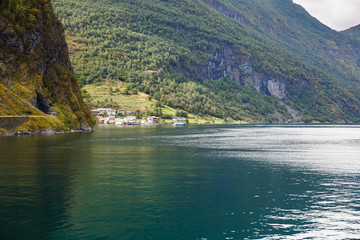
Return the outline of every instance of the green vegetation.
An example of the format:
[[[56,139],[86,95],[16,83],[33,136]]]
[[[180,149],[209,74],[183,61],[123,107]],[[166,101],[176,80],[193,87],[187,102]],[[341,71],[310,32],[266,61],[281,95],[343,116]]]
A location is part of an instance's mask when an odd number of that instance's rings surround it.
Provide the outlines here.
[[[359,40],[360,40],[360,25],[356,25],[358,26],[355,26],[347,30],[343,31],[343,33],[353,37]],[[360,65],[359,63],[358,65]]]
[[[207,115],[201,115],[192,114],[182,110],[163,105],[158,101],[146,94],[140,92],[136,94],[123,94],[127,92],[126,84],[122,82],[103,82],[105,83],[100,83],[85,85],[82,90],[82,94],[84,98],[85,102],[95,107],[109,107],[117,109],[123,109],[126,111],[135,111],[140,109],[141,113],[138,117],[154,115],[161,117],[164,123],[171,123],[174,116],[185,117],[189,119],[190,123],[224,123],[223,119],[218,118]]]
[[[30,104],[25,101],[20,97],[1,84],[0,85],[0,116],[11,115],[27,115],[32,114],[39,115],[43,115],[43,113],[39,110],[34,107]]]
[[[53,0],[54,9],[62,21],[71,41],[72,63],[82,85],[101,84],[111,81],[120,81],[129,93],[143,92],[163,105],[200,115],[208,115],[224,118],[263,121],[286,121],[293,119],[284,104],[296,110],[308,121],[359,121],[359,79],[360,73],[354,49],[360,45],[358,41],[331,30],[318,22],[290,0],[264,0],[242,1],[235,0],[199,1],[165,1],[149,0],[143,1],[121,0]],[[239,61],[250,61],[255,71],[286,81],[288,94],[288,98],[281,101],[277,98],[261,95],[254,89],[225,78],[206,77],[207,66],[217,51],[221,51],[225,47],[230,48],[238,58],[229,64],[235,68]],[[104,100],[95,98],[95,102]]]
[[[50,129],[62,131],[70,130],[72,129],[64,128],[63,122],[60,121],[59,118],[51,116],[30,116],[28,121],[20,126],[14,131],[21,131],[23,130],[35,132],[36,131],[40,131],[46,129]]]
[[[157,114],[168,115],[164,110],[173,109],[172,115],[194,114],[203,118],[232,119],[247,121],[270,122],[302,120],[307,122],[316,121],[323,122],[360,121],[360,55],[358,51],[360,43],[355,37],[333,31],[318,22],[290,0],[193,0],[166,1],[150,0],[143,1],[123,0],[53,0],[52,5],[66,28],[73,66],[78,78],[74,77],[68,66],[67,51],[57,52],[63,42],[61,38],[62,27],[54,17],[48,0],[7,0],[0,3],[0,27],[5,28],[9,36],[17,36],[25,51],[21,53],[19,45],[5,49],[7,38],[0,34],[0,57],[5,56],[4,64],[0,66],[0,82],[3,87],[1,94],[3,101],[0,110],[4,115],[19,114],[38,115],[37,110],[26,104],[35,99],[40,100],[40,107],[50,101],[65,129],[77,128],[84,122],[91,122],[88,112],[80,97],[77,81],[83,86],[86,101],[95,106],[107,105],[122,108],[138,107]],[[280,100],[258,84],[270,79],[284,82],[286,97]],[[25,35],[41,31],[44,36],[35,46]],[[247,72],[240,67],[245,63],[249,64],[251,71]],[[46,67],[45,74],[40,70],[45,63]],[[254,87],[257,83],[262,95]],[[43,29],[39,21],[46,23]],[[215,63],[215,58],[224,58]],[[253,79],[245,85],[247,78]],[[11,85],[4,79],[11,79]],[[58,59],[54,64],[51,59]]]
[[[100,83],[83,86],[82,93],[85,101],[95,107],[110,107],[118,109],[133,110],[139,110],[144,111],[151,108],[153,101],[149,101],[149,97],[145,94],[140,92],[136,94],[131,94],[123,82],[105,82],[100,84]]]
[[[51,10],[50,0],[4,0],[0,2],[0,14],[8,21],[14,24],[14,28],[18,34],[24,34],[25,30],[32,29],[42,18],[44,13],[48,14]]]
[[[54,14],[49,0],[5,0],[0,2],[0,116],[29,116],[29,121],[25,123],[18,129],[13,131],[21,130],[36,131],[49,129],[62,130],[79,129],[93,125],[92,120],[88,107],[84,104],[80,94],[78,82],[69,64],[69,58],[64,37],[64,32],[61,24],[57,19]]]

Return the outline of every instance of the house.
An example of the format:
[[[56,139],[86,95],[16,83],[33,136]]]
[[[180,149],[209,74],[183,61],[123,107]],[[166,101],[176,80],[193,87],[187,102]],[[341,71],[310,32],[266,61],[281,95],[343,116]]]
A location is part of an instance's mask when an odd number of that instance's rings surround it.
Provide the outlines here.
[[[120,118],[116,118],[115,123],[115,125],[125,125],[126,124],[125,120]]]
[[[114,116],[110,116],[107,122],[109,124],[115,124],[115,117]]]
[[[105,119],[101,116],[97,116],[97,124],[104,124],[105,123]]]
[[[141,122],[141,125],[156,125],[158,122],[159,117],[152,116],[150,117],[144,117]]]
[[[117,112],[118,114],[125,115],[126,113],[127,112],[123,109],[118,109]]]
[[[126,116],[124,120],[127,125],[139,125],[139,123],[136,118],[136,116]]]
[[[91,110],[92,113],[96,115],[102,115],[107,114],[109,116],[115,116],[117,112],[116,110],[109,108],[99,108],[97,109]]]
[[[147,117],[143,117],[143,119],[141,121],[141,125],[148,125],[148,122]]]
[[[99,113],[98,109],[94,109],[89,111],[91,112],[91,113],[95,115],[99,115]]]
[[[148,122],[152,124],[157,124],[159,119],[160,119],[160,117],[152,116],[150,117],[148,117]]]
[[[127,114],[141,114],[141,111],[139,110],[135,110],[137,111],[123,111]],[[124,115],[125,115],[125,114],[124,113]]]

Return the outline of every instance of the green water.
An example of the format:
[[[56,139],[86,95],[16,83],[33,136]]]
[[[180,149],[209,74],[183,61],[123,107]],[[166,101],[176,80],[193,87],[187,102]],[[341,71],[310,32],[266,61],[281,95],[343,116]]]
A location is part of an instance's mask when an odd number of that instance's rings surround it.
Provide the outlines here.
[[[360,239],[360,126],[299,126],[295,127],[275,126],[191,126],[183,128],[167,127],[101,127],[94,133],[45,136],[0,137],[0,240],[23,239],[65,239],[178,240],[259,239]]]

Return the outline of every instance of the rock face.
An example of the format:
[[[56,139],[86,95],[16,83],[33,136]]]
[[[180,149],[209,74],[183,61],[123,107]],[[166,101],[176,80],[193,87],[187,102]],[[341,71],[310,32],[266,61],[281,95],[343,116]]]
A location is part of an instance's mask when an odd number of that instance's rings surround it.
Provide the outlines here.
[[[218,2],[214,0],[207,0],[203,1],[206,2],[216,9],[217,10],[226,16],[242,24],[251,25],[249,21],[243,16],[237,12],[236,11],[232,11],[228,9],[224,6]]]
[[[54,15],[49,0],[43,0],[36,3],[24,0],[20,5],[24,5],[23,12],[15,9],[17,7],[7,1],[1,3],[3,8],[0,13],[0,115],[20,116],[25,115],[45,116],[49,115],[56,116],[56,127],[51,124],[45,124],[60,131],[65,130],[87,128],[92,126],[91,116],[81,97],[78,84],[73,72],[69,58],[68,50],[62,25]],[[36,130],[42,127],[35,124],[29,124]]]
[[[203,78],[215,80],[221,78],[229,78],[235,81],[245,85],[254,87],[257,91],[263,94],[276,97],[280,99],[288,98],[288,87],[286,81],[283,79],[279,78],[255,71],[252,63],[245,57],[235,53],[230,46],[223,46],[223,48],[217,50],[212,53],[212,58],[205,64],[201,67],[200,74]]]

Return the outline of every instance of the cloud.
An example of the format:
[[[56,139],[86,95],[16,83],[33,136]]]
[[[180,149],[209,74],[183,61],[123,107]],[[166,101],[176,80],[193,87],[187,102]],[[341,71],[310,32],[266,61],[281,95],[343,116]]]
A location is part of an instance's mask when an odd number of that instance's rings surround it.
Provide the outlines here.
[[[360,24],[360,0],[292,0],[296,3],[301,5],[314,17],[326,25],[336,30],[342,30],[347,29],[353,26]]]

